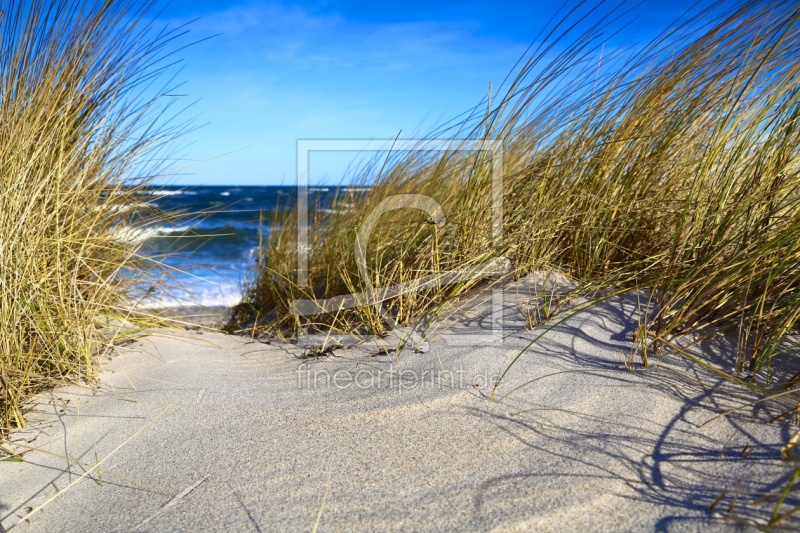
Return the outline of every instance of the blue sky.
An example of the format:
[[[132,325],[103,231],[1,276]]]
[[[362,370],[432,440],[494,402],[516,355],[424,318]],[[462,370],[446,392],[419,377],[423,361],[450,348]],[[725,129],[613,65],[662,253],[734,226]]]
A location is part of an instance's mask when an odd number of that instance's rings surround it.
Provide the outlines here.
[[[477,105],[486,94],[490,81],[496,88],[559,7],[562,0],[518,2],[397,2],[347,2],[197,1],[175,0],[166,7],[156,24],[179,25],[196,18],[187,39],[196,40],[218,34],[181,52],[184,61],[177,79],[186,80],[180,90],[186,102],[197,100],[189,111],[203,127],[184,138],[187,165],[172,182],[177,184],[286,185],[295,183],[297,139],[386,139],[399,135],[408,139]],[[695,2],[680,0],[667,2],[650,0],[635,8],[627,17],[636,21],[617,38],[621,46],[650,38]],[[342,157],[313,163],[311,182],[339,183]]]

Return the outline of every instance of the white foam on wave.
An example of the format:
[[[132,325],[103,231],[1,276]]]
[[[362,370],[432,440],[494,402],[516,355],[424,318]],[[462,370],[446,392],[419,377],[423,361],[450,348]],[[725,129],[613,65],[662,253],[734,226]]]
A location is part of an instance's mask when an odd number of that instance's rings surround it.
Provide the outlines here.
[[[149,190],[141,191],[138,193],[144,195],[161,196],[166,196],[181,195],[186,192],[182,190],[175,190],[157,189],[155,190]]]
[[[243,295],[239,284],[226,280],[203,280],[205,283],[198,283],[184,289],[175,289],[166,294],[148,297],[136,304],[136,308],[142,310],[167,309],[189,306],[218,307],[232,307],[240,303]]]
[[[117,214],[121,214],[147,207],[157,207],[156,205],[150,202],[141,202],[137,203],[132,203],[112,205],[106,204],[98,205],[94,207],[94,211],[99,211]]]
[[[163,236],[173,233],[177,233],[189,231],[194,226],[166,226],[138,227],[126,226],[117,228],[113,233],[113,238],[120,242],[140,243],[152,238]]]

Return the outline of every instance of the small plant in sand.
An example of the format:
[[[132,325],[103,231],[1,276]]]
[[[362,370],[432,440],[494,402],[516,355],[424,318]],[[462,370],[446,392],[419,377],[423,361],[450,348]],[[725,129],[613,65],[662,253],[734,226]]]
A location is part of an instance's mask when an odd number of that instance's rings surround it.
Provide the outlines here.
[[[517,309],[524,318],[527,330],[533,330],[538,326],[549,321],[564,311],[578,292],[574,289],[570,289],[557,283],[557,278],[561,275],[554,270],[547,270],[544,274],[537,272],[533,275],[541,278],[540,282],[533,286],[533,295],[529,298],[525,298],[517,304]]]
[[[540,297],[535,297],[522,302],[518,303],[518,309],[525,320],[527,329],[531,330],[535,328],[539,325],[548,321],[560,312],[564,305],[569,302],[569,298],[560,296],[553,294],[546,294]]]

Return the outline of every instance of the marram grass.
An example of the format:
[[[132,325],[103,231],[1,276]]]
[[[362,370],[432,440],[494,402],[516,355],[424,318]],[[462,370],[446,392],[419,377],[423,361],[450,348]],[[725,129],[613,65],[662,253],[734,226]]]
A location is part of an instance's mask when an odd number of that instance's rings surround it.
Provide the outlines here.
[[[149,162],[170,155],[165,151],[180,128],[169,126],[161,93],[153,83],[165,65],[159,60],[174,34],[153,32],[143,20],[150,6],[132,2],[55,1],[4,2],[0,14],[0,264],[0,433],[23,424],[23,402],[35,392],[69,378],[92,378],[92,359],[120,328],[107,328],[111,317],[125,318],[127,293],[136,280],[139,261],[134,243],[120,237],[128,226],[144,222],[147,217],[130,208],[137,203],[137,193],[160,168]]]
[[[625,5],[599,15],[602,6],[580,5],[549,29],[545,40],[522,60],[502,97],[490,97],[463,121],[431,133],[431,138],[464,138],[490,146],[498,139],[502,141],[502,243],[493,238],[492,202],[499,159],[489,152],[467,153],[456,144],[450,152],[395,152],[361,168],[354,181],[372,186],[357,198],[341,198],[342,209],[313,214],[308,224],[308,284],[297,283],[297,212],[277,212],[259,262],[259,273],[250,283],[229,329],[257,332],[261,327],[283,336],[314,327],[381,334],[388,324],[367,298],[361,307],[302,317],[291,306],[296,299],[318,300],[440,276],[442,282],[382,302],[392,319],[416,327],[473,293],[476,282],[447,283],[441,272],[473,268],[497,258],[509,259],[515,277],[537,270],[567,272],[591,300],[563,313],[542,308],[522,317],[542,335],[572,314],[610,295],[638,289],[651,296],[632,339],[642,365],[651,364],[667,347],[711,372],[785,406],[786,421],[800,419],[800,327],[800,6],[794,1],[709,2],[699,17],[677,21],[648,46],[632,51],[604,47]],[[383,214],[366,244],[366,281],[354,253],[359,228],[385,199],[398,194],[421,194],[438,201],[448,221],[441,226],[419,210],[405,209]],[[684,335],[691,345],[720,333],[735,336],[737,347],[723,354],[724,368],[686,350],[686,343],[673,340]],[[798,509],[781,509],[785,496],[794,489],[800,467],[794,470],[774,508],[768,527],[776,526]],[[597,23],[576,37],[573,24],[582,17]],[[787,457],[798,440],[798,432],[783,449]],[[625,368],[634,369],[632,355]]]
[[[800,177],[800,9],[794,1],[716,3],[700,17],[676,22],[655,41],[637,50],[604,49],[610,26],[625,6],[602,15],[595,9],[587,19],[597,23],[577,37],[569,32],[580,8],[549,29],[548,37],[523,60],[502,97],[491,97],[465,120],[430,136],[502,142],[503,239],[500,245],[492,238],[493,171],[500,162],[488,151],[396,152],[363,168],[356,179],[372,187],[358,199],[342,198],[342,204],[354,207],[315,215],[310,219],[308,285],[297,284],[297,213],[277,214],[260,262],[260,275],[251,282],[232,329],[249,327],[255,322],[285,335],[318,323],[346,330],[380,333],[386,324],[371,305],[305,318],[292,311],[293,299],[318,299],[394,285],[446,271],[468,268],[502,256],[509,259],[516,274],[557,267],[588,287],[650,289],[653,300],[642,340],[642,359],[649,362],[675,334],[724,329],[739,337],[739,349],[729,357],[743,377],[777,380],[772,364],[797,357],[791,341],[800,313]],[[428,195],[440,204],[448,221],[441,227],[419,210],[397,210],[384,214],[366,246],[369,285],[361,278],[353,250],[358,228],[385,198],[406,193]],[[444,283],[389,299],[383,306],[401,323],[411,324],[471,290],[474,283]],[[791,385],[790,375],[778,378]]]

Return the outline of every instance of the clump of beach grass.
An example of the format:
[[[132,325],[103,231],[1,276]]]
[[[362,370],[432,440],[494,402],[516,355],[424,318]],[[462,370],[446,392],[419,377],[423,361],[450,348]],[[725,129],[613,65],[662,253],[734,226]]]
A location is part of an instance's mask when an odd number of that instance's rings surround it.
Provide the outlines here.
[[[675,336],[698,331],[729,331],[738,335],[740,350],[731,356],[749,380],[774,381],[777,356],[795,353],[790,341],[800,315],[800,159],[800,70],[795,55],[800,44],[799,11],[793,2],[712,3],[698,15],[675,22],[649,45],[633,50],[604,47],[623,6],[601,13],[598,7],[577,7],[547,29],[544,39],[523,58],[502,97],[489,98],[462,121],[432,133],[430,138],[459,138],[486,146],[482,152],[454,143],[451,151],[418,150],[383,154],[356,174],[355,182],[369,186],[346,211],[312,212],[308,228],[308,283],[297,283],[297,212],[277,213],[261,257],[259,274],[249,285],[233,328],[268,318],[264,326],[285,334],[316,325],[380,333],[387,322],[369,298],[361,306],[302,317],[291,304],[298,299],[320,300],[347,293],[370,294],[371,288],[398,286],[453,270],[479,269],[493,259],[508,258],[516,276],[544,268],[560,268],[586,288],[650,288],[651,309],[640,339],[645,362]],[[454,282],[426,283],[424,288],[385,298],[383,309],[400,324],[413,324],[474,289],[481,275]],[[382,201],[403,193],[434,198],[447,218],[442,226],[417,208],[385,212],[366,244],[366,277],[354,254],[358,229]],[[496,239],[492,205],[498,190],[497,165],[501,165],[502,240]],[[575,21],[597,21],[579,35],[571,33]],[[502,143],[502,161],[492,148],[498,138]]]
[[[529,326],[541,332],[534,342],[571,313],[579,312],[598,300],[630,290],[644,297],[630,355],[621,353],[626,369],[649,365],[668,348],[716,374],[786,406],[786,419],[798,418],[800,286],[800,31],[800,9],[794,1],[701,2],[695,14],[679,19],[648,45],[633,50],[606,45],[625,18],[625,5],[605,8],[578,2],[548,28],[519,64],[501,97],[490,97],[453,124],[430,133],[429,139],[456,139],[448,152],[421,149],[383,154],[351,176],[351,182],[370,187],[343,210],[312,212],[308,222],[307,267],[304,281],[298,268],[298,212],[277,212],[259,262],[259,273],[249,284],[230,328],[255,332],[261,328],[285,336],[313,327],[379,334],[393,321],[412,326],[430,322],[484,282],[480,270],[500,257],[511,262],[511,276],[559,270],[574,279],[586,302],[559,314],[554,301],[535,302],[536,309],[519,309]],[[383,214],[367,242],[358,241],[360,227],[385,200],[412,193],[436,200],[447,221],[441,225],[419,209],[397,209]],[[691,353],[687,347],[718,334],[734,335],[738,348],[722,354],[722,366]],[[313,314],[297,312],[296,300],[323,301],[348,292],[368,296],[354,306]],[[773,527],[798,509],[781,510],[782,500],[800,478],[798,466],[778,500],[769,524]],[[373,288],[413,285],[426,279],[423,289],[389,294]],[[493,211],[499,189],[502,200],[501,239]],[[446,273],[473,269],[473,275],[453,281]],[[365,264],[357,259],[356,248],[365,251]],[[483,142],[484,151],[465,150]]]
[[[156,31],[145,18],[154,5],[150,2],[36,1],[9,4],[0,14],[0,253],[0,432],[24,425],[23,402],[38,391],[68,379],[93,377],[93,356],[129,326],[125,319],[130,317],[130,291],[136,287],[142,264],[135,241],[124,237],[132,234],[131,228],[148,222],[151,215],[133,207],[142,202],[140,193],[151,179],[160,175],[171,155],[170,143],[185,127],[174,120],[166,85],[157,85],[161,75],[169,70],[169,50],[179,31]]]

